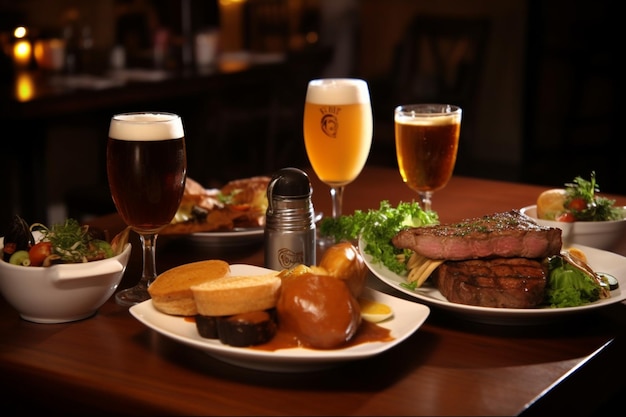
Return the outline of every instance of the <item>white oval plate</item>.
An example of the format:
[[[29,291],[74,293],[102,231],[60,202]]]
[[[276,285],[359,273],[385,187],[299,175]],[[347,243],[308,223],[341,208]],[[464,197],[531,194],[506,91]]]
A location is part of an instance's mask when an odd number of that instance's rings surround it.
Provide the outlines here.
[[[580,245],[574,245],[583,250],[587,257],[589,265],[597,272],[607,273],[617,277],[619,284],[619,288],[611,292],[611,297],[578,307],[552,308],[547,307],[543,308],[523,309],[482,307],[449,302],[435,287],[430,285],[428,279],[423,286],[413,291],[400,285],[407,282],[406,277],[396,274],[381,264],[372,262],[372,257],[364,252],[365,245],[360,239],[359,244],[359,250],[369,268],[375,276],[390,286],[431,306],[442,308],[458,314],[463,318],[490,324],[529,324],[544,323],[553,319],[558,319],[571,314],[584,312],[626,300],[626,257],[621,256],[614,253]]]
[[[232,230],[226,231],[199,232],[186,235],[178,235],[191,242],[200,246],[238,246],[252,244],[262,242],[264,237],[264,227],[257,227],[253,228],[236,228]],[[313,220],[317,223],[322,219],[323,215],[321,212],[316,212]]]
[[[391,330],[392,341],[366,343],[344,349],[318,350],[302,348],[283,349],[275,351],[266,351],[225,345],[218,340],[203,338],[198,333],[195,323],[186,320],[182,317],[169,315],[156,311],[150,299],[130,307],[131,314],[139,321],[156,332],[184,344],[203,350],[212,357],[234,365],[252,369],[276,372],[300,372],[324,369],[344,362],[366,358],[383,352],[402,342],[417,330],[424,323],[431,310],[424,305],[408,301],[366,288],[363,296],[386,304],[392,308],[394,314],[392,318],[377,324]],[[271,270],[251,265],[235,264],[230,267],[232,275],[256,275],[266,273]]]
[[[263,241],[264,233],[264,227],[257,227],[259,228],[235,229],[231,231],[211,232],[199,232],[181,236],[184,237],[183,238],[200,246],[236,246],[261,242]]]

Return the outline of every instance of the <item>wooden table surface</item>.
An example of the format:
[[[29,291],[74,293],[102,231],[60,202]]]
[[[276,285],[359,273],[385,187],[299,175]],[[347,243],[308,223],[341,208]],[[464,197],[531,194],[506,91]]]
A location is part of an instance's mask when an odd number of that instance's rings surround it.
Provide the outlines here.
[[[610,396],[625,386],[608,381],[622,380],[626,366],[622,358],[626,348],[626,307],[623,303],[543,324],[505,326],[477,323],[433,307],[426,322],[404,342],[377,356],[344,364],[325,370],[302,373],[278,373],[258,371],[227,364],[148,329],[111,298],[92,318],[68,324],[37,324],[24,321],[4,300],[0,300],[0,371],[5,382],[4,395],[10,409],[21,411],[53,410],[102,414],[114,413],[172,415],[543,415],[547,411],[586,416]],[[435,194],[433,206],[443,223],[533,204],[542,187],[454,176],[447,188]],[[381,198],[394,204],[414,198],[394,169],[369,167],[345,190],[344,213],[378,207]],[[263,264],[263,242],[243,246],[203,247],[163,236],[157,244],[157,269],[161,272],[178,264],[215,257],[232,263]],[[141,263],[136,235],[132,258],[120,288],[136,284]],[[330,213],[329,190],[312,175],[315,208]],[[117,214],[97,219],[93,223],[114,233],[124,227]],[[369,286],[402,297],[407,297],[371,276]],[[626,238],[614,251],[626,255]],[[626,197],[615,196],[620,204],[626,204]]]

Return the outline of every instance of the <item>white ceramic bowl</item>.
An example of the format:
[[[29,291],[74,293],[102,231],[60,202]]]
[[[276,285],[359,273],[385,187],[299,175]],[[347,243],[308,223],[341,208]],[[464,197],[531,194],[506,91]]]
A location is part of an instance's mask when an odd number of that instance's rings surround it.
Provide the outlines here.
[[[626,233],[626,219],[611,221],[579,221],[570,223],[538,219],[537,216],[536,205],[523,207],[520,211],[531,218],[540,225],[560,228],[562,231],[563,247],[567,247],[573,245],[583,245],[605,250],[612,250],[619,241]],[[626,213],[626,207],[623,207],[624,212]]]
[[[17,310],[23,319],[39,323],[61,323],[84,319],[93,315],[113,294],[121,281],[131,253],[131,244],[127,243],[122,253],[114,257],[92,262],[72,264],[60,264],[47,267],[28,267],[11,264],[0,259],[0,290],[6,301]],[[3,239],[0,237],[0,253],[3,246]]]

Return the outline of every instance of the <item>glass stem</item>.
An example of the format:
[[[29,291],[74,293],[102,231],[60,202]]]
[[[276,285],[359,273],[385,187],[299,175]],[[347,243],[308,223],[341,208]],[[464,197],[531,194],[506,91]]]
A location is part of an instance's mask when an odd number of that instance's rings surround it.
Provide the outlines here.
[[[332,205],[332,218],[338,218],[342,213],[342,208],[343,196],[344,186],[340,186],[338,187],[331,187],[330,191],[331,195]]]
[[[422,209],[425,211],[431,211],[432,207],[432,198],[433,192],[431,191],[420,191],[419,194],[421,201]]]
[[[140,234],[143,253],[143,262],[142,275],[138,285],[146,289],[155,279],[157,275],[156,271],[155,252],[157,235],[152,233],[147,234]]]

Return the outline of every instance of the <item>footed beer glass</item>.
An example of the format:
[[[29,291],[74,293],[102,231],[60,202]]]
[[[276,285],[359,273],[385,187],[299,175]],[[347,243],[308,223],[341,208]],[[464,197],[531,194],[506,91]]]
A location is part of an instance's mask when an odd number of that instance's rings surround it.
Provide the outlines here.
[[[432,206],[432,196],[434,192],[445,187],[452,175],[456,161],[460,131],[462,109],[458,106],[446,104],[415,104],[397,106],[394,112],[396,151],[399,170],[403,180],[410,188],[418,192],[423,210],[431,211]]]
[[[149,299],[148,287],[156,277],[155,246],[158,232],[171,222],[178,208],[183,195],[186,175],[186,152],[184,132],[181,118],[177,115],[169,113],[159,113],[140,112],[114,115],[111,119],[107,145],[107,174],[112,197],[118,212],[127,225],[140,235],[143,254],[143,264],[142,275],[137,286],[120,291],[116,295],[117,304],[130,306]]]
[[[313,169],[320,180],[329,186],[332,200],[332,216],[336,218],[342,214],[342,201],[344,187],[356,179],[362,170],[368,158],[371,146],[373,125],[369,91],[367,83],[360,79],[338,78],[336,79],[317,79],[309,82],[305,101],[303,131],[306,151]]]

